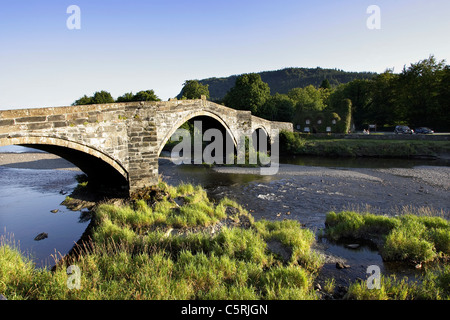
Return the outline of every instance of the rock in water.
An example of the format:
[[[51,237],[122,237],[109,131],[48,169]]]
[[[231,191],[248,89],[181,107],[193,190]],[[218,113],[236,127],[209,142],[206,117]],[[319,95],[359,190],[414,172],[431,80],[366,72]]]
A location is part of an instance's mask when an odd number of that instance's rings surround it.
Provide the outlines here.
[[[350,265],[345,264],[342,262],[337,262],[336,264],[336,268],[339,269],[343,269],[350,268]]]
[[[60,211],[57,209],[55,209],[50,211],[53,213],[56,213]]]
[[[43,232],[39,234],[33,239],[36,241],[38,241],[48,238],[48,234],[44,232]]]

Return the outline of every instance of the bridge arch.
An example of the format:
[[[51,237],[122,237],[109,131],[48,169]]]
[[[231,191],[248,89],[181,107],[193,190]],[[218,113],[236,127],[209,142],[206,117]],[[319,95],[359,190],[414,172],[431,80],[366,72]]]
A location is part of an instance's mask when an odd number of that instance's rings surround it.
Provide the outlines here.
[[[0,146],[17,145],[25,146],[45,151],[59,156],[72,163],[89,176],[96,176],[100,179],[105,179],[109,181],[121,180],[121,184],[127,183],[128,179],[128,172],[119,162],[102,152],[94,148],[75,142],[55,137],[23,136],[16,136],[9,138],[4,138],[0,139]]]
[[[191,112],[186,116],[178,120],[171,128],[161,141],[161,143],[158,149],[158,156],[159,156],[164,147],[170,138],[176,131],[181,125],[190,120],[197,117],[209,117],[219,122],[232,139],[235,147],[237,147],[237,138],[236,136],[226,122],[218,115],[212,112],[203,110],[201,111]]]

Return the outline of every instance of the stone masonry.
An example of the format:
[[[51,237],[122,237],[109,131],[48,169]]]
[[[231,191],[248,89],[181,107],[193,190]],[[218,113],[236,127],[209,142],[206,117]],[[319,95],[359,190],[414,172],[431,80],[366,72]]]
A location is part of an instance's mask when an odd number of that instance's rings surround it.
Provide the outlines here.
[[[191,118],[198,116],[208,116],[220,122],[236,143],[243,134],[249,134],[258,129],[263,129],[272,140],[272,129],[293,131],[292,123],[271,122],[251,115],[250,111],[239,111],[202,99],[195,100],[174,100],[163,102],[138,102],[62,107],[23,109],[0,111],[0,146],[11,145],[30,145],[57,154],[71,161],[87,174],[97,174],[110,175],[103,169],[109,168],[114,175],[122,177],[127,184],[131,193],[140,188],[156,184],[158,180],[158,157],[165,144],[178,127]]]

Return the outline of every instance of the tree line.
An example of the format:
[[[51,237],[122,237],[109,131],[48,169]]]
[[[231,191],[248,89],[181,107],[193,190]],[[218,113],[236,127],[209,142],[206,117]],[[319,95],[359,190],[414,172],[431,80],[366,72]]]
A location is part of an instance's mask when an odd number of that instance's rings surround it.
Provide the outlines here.
[[[72,105],[77,105],[100,104],[104,104],[118,102],[148,101],[161,101],[155,93],[154,90],[146,90],[140,91],[135,94],[131,93],[133,92],[126,93],[116,99],[114,99],[110,93],[106,91],[102,90],[102,91],[95,92],[92,96],[85,95],[75,101]]]
[[[293,88],[286,94],[275,93],[271,96],[270,89],[267,83],[263,82],[258,74],[245,74],[238,77],[234,87],[230,89],[221,102],[229,107],[241,110],[249,110],[253,114],[269,120],[293,122],[295,126],[300,126],[300,131],[305,125],[307,120],[311,119],[311,129],[315,126],[320,131],[324,129],[324,124],[329,120],[339,121],[351,117],[350,121],[358,129],[367,128],[371,124],[376,124],[378,128],[389,127],[402,124],[414,127],[425,126],[442,131],[450,131],[450,66],[446,64],[445,60],[439,61],[433,56],[404,67],[401,73],[397,74],[388,69],[384,73],[376,75],[371,79],[356,79],[348,83],[334,86],[325,78],[319,87],[311,85],[300,88]],[[342,126],[339,131],[347,131],[348,123]]]
[[[398,75],[389,69],[380,74],[376,74],[370,79],[355,79],[345,84],[335,85],[326,78],[322,80],[320,86],[310,85],[291,89],[286,93],[271,93],[271,89],[267,83],[262,80],[261,75],[256,73],[244,74],[237,77],[233,86],[218,103],[239,110],[249,110],[254,115],[273,121],[292,122],[297,130],[304,131],[307,127],[310,132],[324,132],[331,128],[331,132],[349,132],[352,123],[356,129],[367,129],[368,125],[375,124],[378,128],[391,127],[401,124],[413,127],[426,126],[439,131],[450,131],[450,66],[446,64],[445,60],[439,61],[432,55],[430,57],[406,67]],[[115,100],[107,91],[96,92],[93,96],[84,96],[74,102],[74,105],[139,101],[161,101],[152,89],[135,93],[126,93]],[[209,85],[197,80],[186,80],[178,98],[183,99],[198,99],[204,96],[210,98]]]

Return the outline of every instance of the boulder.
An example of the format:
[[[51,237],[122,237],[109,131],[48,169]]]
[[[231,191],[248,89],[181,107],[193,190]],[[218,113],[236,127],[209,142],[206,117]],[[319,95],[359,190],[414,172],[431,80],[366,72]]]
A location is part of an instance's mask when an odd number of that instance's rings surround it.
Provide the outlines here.
[[[43,232],[39,234],[33,239],[36,241],[38,241],[48,238],[48,234],[44,232]]]

